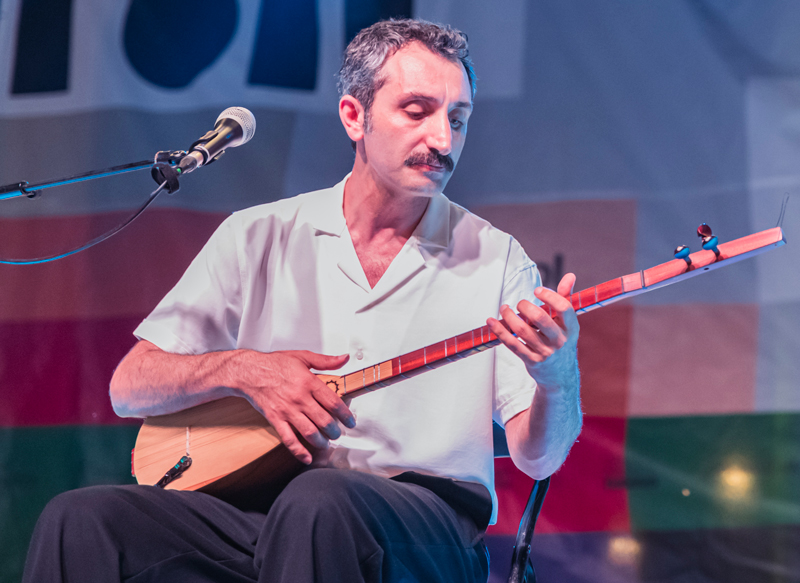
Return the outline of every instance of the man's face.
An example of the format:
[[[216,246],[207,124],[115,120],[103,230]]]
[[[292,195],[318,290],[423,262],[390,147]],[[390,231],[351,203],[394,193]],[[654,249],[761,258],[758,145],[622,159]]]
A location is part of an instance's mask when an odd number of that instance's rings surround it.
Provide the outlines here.
[[[453,171],[463,148],[467,131],[467,122],[472,110],[470,85],[464,67],[430,51],[419,43],[410,43],[387,59],[379,75],[386,81],[376,93],[369,114],[369,130],[364,136],[363,142],[367,166],[376,182],[393,191],[425,196],[430,196],[443,190]]]

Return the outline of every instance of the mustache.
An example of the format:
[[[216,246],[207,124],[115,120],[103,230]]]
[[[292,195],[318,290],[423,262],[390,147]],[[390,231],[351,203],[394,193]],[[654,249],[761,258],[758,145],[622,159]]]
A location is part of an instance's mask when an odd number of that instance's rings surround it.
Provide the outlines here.
[[[413,154],[403,163],[407,166],[422,165],[440,166],[444,168],[449,172],[452,172],[454,168],[454,161],[450,156],[441,154],[434,150],[432,150],[425,154],[421,153]]]

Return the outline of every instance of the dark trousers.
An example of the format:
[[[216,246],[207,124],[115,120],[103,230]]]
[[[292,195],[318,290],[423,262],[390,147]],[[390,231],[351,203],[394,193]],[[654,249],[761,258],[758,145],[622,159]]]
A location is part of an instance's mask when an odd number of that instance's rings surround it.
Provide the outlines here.
[[[355,471],[315,468],[298,475],[280,495],[266,514],[241,510],[203,493],[163,490],[150,486],[98,486],[66,492],[53,499],[40,517],[31,542],[23,579],[24,583],[131,581],[303,583],[414,582],[485,582],[488,577],[488,558],[482,541],[488,492],[481,486],[459,487],[461,483],[408,473],[392,480]]]

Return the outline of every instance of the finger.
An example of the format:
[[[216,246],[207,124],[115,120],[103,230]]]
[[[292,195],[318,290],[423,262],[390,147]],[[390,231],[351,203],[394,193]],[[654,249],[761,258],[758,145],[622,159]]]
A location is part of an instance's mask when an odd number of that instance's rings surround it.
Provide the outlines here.
[[[335,356],[320,354],[309,351],[297,351],[296,355],[307,367],[322,371],[323,370],[334,370],[339,368],[345,364],[349,359],[349,354]]]
[[[283,421],[271,423],[285,447],[289,450],[292,455],[301,462],[307,465],[311,463],[312,457],[309,451],[305,448],[297,437],[289,424]]]
[[[551,326],[554,326],[558,335],[555,340],[551,340],[535,329],[528,325],[529,324],[514,314],[512,310],[508,310],[508,315],[504,315],[504,319],[508,320],[510,331],[514,333],[518,339],[525,343],[528,353],[519,350],[515,351],[519,354],[527,354],[528,358],[536,363],[549,357],[564,344],[566,337],[556,325],[555,327],[550,319]],[[536,358],[532,357],[537,354]]]
[[[539,287],[534,290],[535,297],[542,301],[545,306],[549,307],[552,311],[554,316],[558,314],[562,314],[572,309],[572,304],[568,298],[548,288],[543,287]]]
[[[318,403],[334,417],[340,421],[348,428],[354,428],[356,423],[355,418],[351,411],[339,396],[320,381],[311,392],[313,396]]]
[[[341,430],[339,426],[329,413],[315,402],[314,404],[303,411],[306,416],[318,429],[324,438],[329,439],[338,439],[341,435]]]
[[[543,361],[544,357],[532,351],[515,336],[499,321],[493,318],[488,318],[487,323],[492,333],[497,336],[499,340],[515,354],[526,361],[537,362]]]
[[[318,449],[326,449],[329,445],[329,441],[320,431],[317,425],[314,424],[305,413],[300,411],[292,413],[289,417],[288,421],[311,447]]]
[[[573,293],[574,287],[576,280],[576,276],[572,273],[567,273],[560,281],[557,287],[557,293],[562,296],[567,298]]]
[[[520,321],[522,326],[531,325],[537,334],[542,336],[548,342],[560,346],[564,339],[564,331],[554,319],[544,310],[540,307],[526,300],[522,300],[517,306],[517,309],[525,321]],[[520,335],[520,331],[515,328],[514,332]],[[527,335],[522,338],[527,341]]]

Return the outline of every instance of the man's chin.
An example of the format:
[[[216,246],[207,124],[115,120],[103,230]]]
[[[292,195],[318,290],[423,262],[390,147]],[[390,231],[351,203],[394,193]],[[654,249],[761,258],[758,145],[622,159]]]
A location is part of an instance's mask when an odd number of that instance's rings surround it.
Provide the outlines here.
[[[440,171],[425,171],[414,166],[410,167],[414,170],[414,176],[410,183],[413,184],[412,190],[421,192],[427,192],[431,195],[441,192],[449,180],[452,174],[448,171],[443,169]]]

